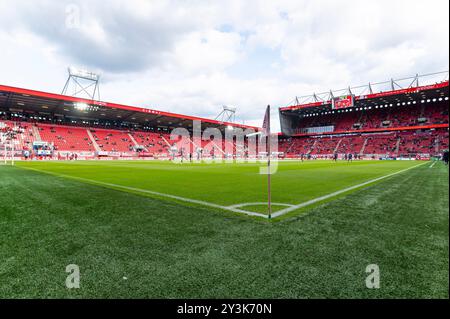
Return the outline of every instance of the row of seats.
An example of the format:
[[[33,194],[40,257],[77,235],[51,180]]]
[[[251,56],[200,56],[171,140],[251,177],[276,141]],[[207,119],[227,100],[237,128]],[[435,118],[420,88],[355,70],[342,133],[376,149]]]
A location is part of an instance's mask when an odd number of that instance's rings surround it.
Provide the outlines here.
[[[447,129],[439,129],[437,130],[427,130],[423,132],[411,131],[400,132],[363,134],[357,136],[353,135],[342,136],[338,137],[334,136],[312,137],[297,137],[282,139],[279,144],[279,150],[289,156],[294,156],[311,154],[312,155],[327,155],[337,153],[341,154],[348,153],[367,155],[377,154],[382,155],[386,154],[398,156],[409,156],[417,154],[440,154],[443,150],[447,150],[449,145],[449,134]]]
[[[109,152],[133,152],[137,146],[142,147],[144,152],[154,154],[169,154],[173,151],[185,154],[194,153],[197,147],[191,139],[185,138],[172,141],[168,133],[130,131],[81,128],[83,127],[62,126],[37,123],[15,122],[0,120],[0,129],[14,129],[18,132],[15,144],[17,149],[30,150],[34,141],[43,141],[53,144],[56,151],[79,151],[93,152],[97,150]],[[309,154],[316,155],[339,153],[410,155],[420,153],[437,154],[448,148],[448,129],[438,129],[436,130],[414,131],[338,136],[283,138],[279,140],[279,151],[289,155]],[[256,149],[247,143],[243,146],[239,146],[232,142],[224,141],[202,141],[203,155],[221,156],[229,152],[241,155],[247,154],[247,149]]]
[[[53,145],[54,151],[87,152],[93,152],[98,151],[127,153],[134,152],[138,150],[142,152],[159,155],[163,154],[168,155],[173,153],[186,155],[190,153],[195,153],[198,147],[203,148],[203,154],[207,156],[212,155],[220,157],[228,152],[244,154],[247,148],[247,143],[239,149],[235,146],[233,142],[223,141],[201,141],[199,145],[195,144],[190,138],[179,138],[171,141],[169,133],[160,133],[150,132],[98,129],[94,129],[82,127],[37,123],[31,123],[25,122],[21,123],[4,120],[0,122],[0,129],[3,123],[4,128],[21,127],[21,133],[16,141],[17,149],[31,149],[33,141],[43,141]]]
[[[0,131],[12,131],[16,132],[16,136],[14,144],[15,149],[27,150],[31,150],[33,142],[36,140],[35,133],[33,132],[32,125],[26,122],[16,122],[6,121],[0,120]],[[3,149],[4,145],[0,139],[0,145]],[[10,142],[6,143],[10,145]]]
[[[110,152],[126,152],[133,151],[134,144],[131,139],[131,138],[127,132],[118,131],[100,130],[91,130],[92,135],[99,148],[103,151]]]
[[[303,133],[306,128],[326,126],[334,126],[334,131],[343,131],[380,128],[395,127],[404,127],[425,125],[438,124],[449,124],[448,103],[444,102],[442,103],[418,103],[409,105],[378,108],[373,108],[359,111],[353,110],[347,110],[338,112],[302,118],[299,122],[299,127],[295,133]]]
[[[41,125],[37,125],[39,132],[41,140],[53,144],[55,150],[68,151],[85,151],[94,152],[95,150],[93,143],[89,137],[86,128],[67,127],[51,126]]]

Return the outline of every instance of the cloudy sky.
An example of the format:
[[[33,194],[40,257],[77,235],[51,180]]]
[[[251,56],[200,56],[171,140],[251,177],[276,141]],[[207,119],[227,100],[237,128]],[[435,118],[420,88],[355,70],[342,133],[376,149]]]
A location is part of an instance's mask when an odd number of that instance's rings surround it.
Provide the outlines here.
[[[318,0],[310,1],[290,0],[159,1],[147,0],[0,0],[0,84],[60,93],[67,77],[67,66],[84,67],[102,74],[101,100],[213,118],[220,112],[221,105],[238,106],[237,121],[260,126],[266,105],[271,103],[275,117],[278,107],[285,105],[298,96],[375,81],[446,70],[449,63],[449,0],[443,0]],[[274,120],[275,131],[279,126]]]

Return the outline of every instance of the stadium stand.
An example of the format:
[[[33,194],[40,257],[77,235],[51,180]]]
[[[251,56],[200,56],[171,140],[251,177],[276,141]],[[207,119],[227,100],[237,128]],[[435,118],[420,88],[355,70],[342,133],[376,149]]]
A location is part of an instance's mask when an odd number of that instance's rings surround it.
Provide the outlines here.
[[[0,128],[21,127],[21,131],[16,137],[14,149],[17,157],[26,150],[31,151],[31,156],[59,158],[64,159],[73,156],[80,159],[101,157],[124,158],[128,159],[146,157],[165,158],[183,155],[187,157],[196,155],[222,157],[226,156],[226,146],[232,153],[227,155],[235,157],[237,152],[246,153],[246,146],[238,150],[234,144],[220,141],[195,141],[191,138],[187,138],[171,140],[170,132],[176,127],[191,131],[196,120],[204,128],[216,128],[223,133],[230,127],[256,132],[259,128],[250,126],[173,113],[106,102],[88,100],[81,98],[0,85]],[[0,140],[0,154],[6,149]]]
[[[257,147],[246,140],[244,145],[222,140],[198,141],[189,137],[171,140],[170,130],[179,127],[190,130],[192,121],[199,120],[225,132],[230,125],[244,129],[257,128],[182,115],[103,102],[95,102],[59,95],[4,86],[0,86],[0,127],[18,130],[15,151],[36,150],[43,147],[52,151],[46,155],[78,153],[87,158],[99,156],[110,156],[126,158],[184,156],[200,152],[204,156],[217,157],[259,155],[251,151]],[[449,116],[448,109],[449,81],[427,86],[382,92],[366,96],[357,96],[353,105],[335,109],[329,101],[320,101],[304,105],[300,104],[280,108],[282,133],[279,137],[279,153],[288,158],[303,156],[318,158],[330,157],[336,154],[353,154],[368,158],[379,157],[412,157],[426,155],[438,155],[448,148],[448,135]],[[87,106],[81,111],[75,107],[82,102]],[[21,105],[20,109],[11,106],[15,105]],[[119,120],[125,118],[135,122]]]
[[[389,91],[353,97],[350,104],[343,107],[335,108],[332,102],[333,94],[329,95],[331,100],[318,101],[317,95],[312,96],[315,102],[303,104],[299,103],[297,98],[297,104],[280,108],[280,118],[283,133],[280,137],[280,151],[284,152],[286,157],[297,157],[303,155],[310,155],[314,157],[331,157],[336,153],[341,155],[350,153],[368,157],[417,157],[438,156],[448,149],[449,105],[449,82],[445,81],[423,86],[411,87]]]
[[[55,150],[64,151],[87,151],[94,152],[95,148],[92,141],[90,139],[86,129],[85,128],[71,127],[62,126],[58,125],[40,124],[35,124],[39,131],[40,136],[40,140],[45,141],[52,144]]]

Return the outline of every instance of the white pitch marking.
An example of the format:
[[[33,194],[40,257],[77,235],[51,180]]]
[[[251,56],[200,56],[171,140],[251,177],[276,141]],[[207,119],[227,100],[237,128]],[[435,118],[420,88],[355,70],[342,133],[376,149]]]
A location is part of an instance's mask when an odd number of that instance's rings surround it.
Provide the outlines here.
[[[83,181],[89,182],[93,184],[101,185],[124,189],[144,193],[175,199],[181,201],[192,203],[238,213],[265,218],[268,219],[268,215],[244,210],[234,207],[241,207],[245,205],[237,204],[238,206],[234,205],[230,206],[224,206],[204,201],[196,200],[168,194],[147,190],[110,183],[102,182],[84,178],[50,172],[27,167],[20,167],[22,168],[48,174],[61,177]],[[363,183],[340,190],[330,194],[319,197],[297,205],[281,204],[289,207],[272,214],[272,218],[275,218],[296,210],[338,195],[349,191],[375,182],[404,172],[429,163],[422,163],[406,169],[383,176]]]
[[[174,195],[157,192],[138,188],[131,187],[110,183],[104,182],[73,176],[45,171],[27,167],[22,167],[22,168],[39,172],[61,177],[83,181],[88,182],[94,184],[106,186],[123,189],[131,191],[139,192],[149,194],[165,197],[177,200],[201,205],[215,208],[243,214],[265,218],[266,218],[267,220],[268,216],[264,214],[253,212],[248,211],[236,208],[224,206],[204,201],[187,198]]]
[[[377,181],[385,179],[412,169],[429,163],[422,163],[406,169],[396,172],[374,179],[368,181],[363,183],[346,188],[327,195],[322,196],[300,204],[284,209],[272,214],[272,217],[275,218],[296,210],[313,204],[341,194],[350,191],[354,189],[359,188]]]
[[[269,204],[266,202],[257,202],[253,203],[242,203],[229,206],[226,207],[230,208],[238,208],[248,206],[265,205]],[[272,203],[272,205],[279,206],[293,207],[295,205],[283,203]]]
[[[430,166],[429,168],[433,168],[434,166],[437,162],[438,161],[434,161]]]

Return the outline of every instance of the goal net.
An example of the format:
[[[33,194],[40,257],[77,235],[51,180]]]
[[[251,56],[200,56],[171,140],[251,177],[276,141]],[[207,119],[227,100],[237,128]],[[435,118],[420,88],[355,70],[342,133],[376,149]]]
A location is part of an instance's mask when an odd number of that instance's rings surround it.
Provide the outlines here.
[[[16,140],[16,134],[15,130],[13,130],[7,127],[0,127],[0,165],[14,165],[15,159],[15,155],[17,148],[15,144]]]

